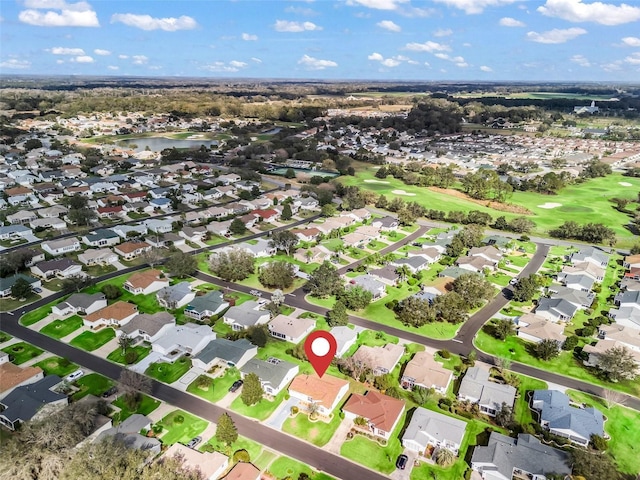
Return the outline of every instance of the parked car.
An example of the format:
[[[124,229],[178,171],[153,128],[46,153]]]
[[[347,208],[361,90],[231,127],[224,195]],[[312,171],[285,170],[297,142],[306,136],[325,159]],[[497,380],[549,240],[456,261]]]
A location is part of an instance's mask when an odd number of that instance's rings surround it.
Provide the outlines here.
[[[229,392],[236,392],[243,384],[243,380],[236,380],[229,388]]]
[[[42,293],[42,288],[37,287],[32,289],[34,293],[38,294]]]
[[[102,394],[103,399],[104,398],[107,398],[117,393],[118,392],[118,388],[116,386],[112,386]]]
[[[189,448],[195,448],[202,440],[203,439],[199,436],[196,436],[188,442],[186,446]]]
[[[84,371],[80,369],[68,375],[65,380],[69,382],[72,382],[78,379],[84,375]]]
[[[518,282],[518,279],[516,278],[512,278],[509,282],[509,283],[511,286],[515,286]]]
[[[407,455],[402,454],[398,456],[396,463],[396,467],[401,470],[404,470],[406,466],[408,459]]]

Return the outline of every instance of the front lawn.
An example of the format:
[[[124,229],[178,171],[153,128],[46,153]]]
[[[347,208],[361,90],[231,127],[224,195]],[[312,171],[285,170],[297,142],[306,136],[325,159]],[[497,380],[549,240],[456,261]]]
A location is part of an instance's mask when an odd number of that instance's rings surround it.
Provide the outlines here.
[[[249,454],[250,458],[252,462],[260,456],[263,450],[263,446],[254,441],[242,436],[238,436],[238,440],[229,446],[225,444],[218,442],[215,436],[212,436],[205,444],[200,447],[200,450],[206,452],[211,452],[216,451],[224,454],[230,456],[237,450],[246,450]]]
[[[330,422],[318,421],[313,422],[309,420],[308,415],[299,412],[295,417],[287,419],[283,425],[282,430],[293,435],[298,438],[305,440],[319,447],[323,446],[330,440],[340,424],[341,420],[338,413],[341,409],[336,409]]]
[[[114,422],[121,422],[133,414],[136,413],[144,415],[148,415],[158,407],[161,402],[143,394],[141,401],[135,410],[131,410],[125,403],[123,397],[119,396],[112,404],[122,410],[113,417]]]
[[[104,328],[97,332],[86,331],[71,340],[70,344],[86,351],[93,351],[107,343],[115,337],[115,331],[111,328]]]
[[[25,314],[25,315],[21,317],[20,322],[23,326],[30,326],[45,318],[51,311],[52,306],[56,305],[64,301],[66,297],[63,298],[50,303],[45,305]]]
[[[162,382],[170,384],[176,381],[186,373],[191,367],[191,360],[185,357],[181,357],[173,363],[160,362],[152,363],[145,372],[145,374]]]
[[[63,320],[55,320],[50,323],[41,329],[40,332],[56,339],[60,339],[70,334],[83,326],[83,321],[81,317],[77,315],[75,315]]]
[[[10,335],[4,332],[1,332],[0,330],[0,343],[3,343],[8,341],[12,339],[13,337]]]
[[[514,265],[514,266],[523,268],[529,263],[530,259],[527,255],[512,255],[506,257],[510,264]]]
[[[182,410],[175,410],[167,415],[159,422],[155,425],[161,425],[166,432],[161,437],[163,445],[171,445],[175,443],[181,443],[186,444],[193,438],[197,436],[207,428],[208,422]]]
[[[44,351],[25,342],[20,342],[3,348],[2,351],[9,354],[14,364],[19,365],[28,361],[42,354]]]
[[[267,400],[266,398],[262,398],[257,404],[250,406],[245,405],[242,401],[241,397],[239,396],[231,403],[230,408],[239,414],[256,419],[261,421],[265,420],[273,413],[283,400],[285,395],[286,395],[288,390],[284,389],[272,400]]]
[[[187,392],[197,395],[213,403],[214,403],[222,399],[228,392],[230,386],[237,380],[241,378],[238,370],[234,368],[228,368],[223,375],[214,379],[204,376],[209,379],[208,384],[205,389],[199,385],[199,377],[187,387]]]
[[[136,346],[127,348],[127,353],[130,351],[135,351],[137,355],[136,361],[132,363],[137,363],[149,354],[151,350],[151,347],[147,345],[138,345]],[[120,346],[116,349],[107,356],[107,359],[115,363],[126,365],[125,356],[122,352],[122,348]]]
[[[304,464],[288,457],[278,457],[269,467],[268,471],[276,477],[280,479],[289,478],[295,479],[299,478],[300,474],[305,473],[310,478],[314,480],[335,480],[325,473],[313,471],[311,468]]]
[[[71,362],[68,359],[60,357],[54,356],[53,357],[49,357],[35,364],[37,366],[41,368],[46,375],[57,375],[62,378],[79,368],[79,366]]]
[[[106,391],[113,386],[113,382],[109,379],[101,375],[95,373],[91,373],[82,377],[75,382],[80,388],[80,390],[73,394],[73,400],[76,401],[90,394],[99,397]]]

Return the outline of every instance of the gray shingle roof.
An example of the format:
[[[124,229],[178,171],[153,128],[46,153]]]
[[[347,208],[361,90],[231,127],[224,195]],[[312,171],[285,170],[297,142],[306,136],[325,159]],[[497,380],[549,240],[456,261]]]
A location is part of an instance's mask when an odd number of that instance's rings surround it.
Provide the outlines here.
[[[218,338],[213,340],[194,358],[196,358],[206,364],[217,358],[235,364],[237,364],[248,351],[256,347],[247,340],[243,339],[232,341],[226,339]]]
[[[280,385],[290,371],[298,366],[292,363],[277,359],[271,358],[267,361],[252,358],[240,369],[243,374],[255,373],[263,383],[268,384],[274,387]]]
[[[515,388],[509,385],[500,384],[489,381],[489,372],[478,367],[473,367],[468,369],[460,385],[459,392],[459,396],[463,397],[478,398],[480,405],[488,405],[495,410],[500,410],[503,402],[509,406],[513,406],[516,392]]]
[[[563,393],[555,390],[535,390],[533,396],[533,401],[540,410],[541,420],[549,423],[549,429],[565,429],[572,430],[585,439],[589,439],[593,433],[603,437],[603,416],[601,412],[591,407],[582,409],[570,406],[570,398]]]
[[[90,294],[82,293],[77,293],[70,296],[65,302],[74,308],[83,310],[89,307],[94,303],[101,300],[105,300],[105,295],[101,293]]]
[[[51,389],[63,380],[57,375],[47,375],[42,379],[32,384],[16,388],[0,402],[7,407],[1,414],[12,422],[19,421],[29,421],[40,409],[48,404],[67,398],[66,395],[54,392]]]
[[[550,311],[554,313],[558,313],[570,318],[574,315],[577,310],[576,306],[561,298],[541,298],[535,313]]]
[[[151,337],[158,333],[162,327],[168,324],[175,324],[175,318],[170,314],[166,312],[158,312],[154,314],[138,314],[129,322],[119,329],[126,334],[130,334],[137,330],[143,331]]]
[[[181,301],[188,295],[192,293],[191,287],[189,282],[180,282],[180,283],[173,285],[168,286],[163,288],[157,292],[157,298],[161,299],[165,301],[170,305]]]
[[[219,291],[212,291],[202,296],[197,296],[189,303],[188,308],[196,312],[200,312],[209,311],[213,312],[217,311],[224,301],[222,293]]]
[[[404,440],[412,440],[425,447],[429,442],[431,437],[441,442],[449,442],[460,445],[463,439],[466,427],[466,422],[420,407],[418,407],[414,412],[410,422],[402,438]]]

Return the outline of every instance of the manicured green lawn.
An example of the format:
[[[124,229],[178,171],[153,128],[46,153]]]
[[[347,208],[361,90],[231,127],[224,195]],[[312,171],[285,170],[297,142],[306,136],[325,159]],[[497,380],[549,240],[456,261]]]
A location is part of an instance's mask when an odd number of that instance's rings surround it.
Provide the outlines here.
[[[45,318],[51,311],[52,306],[56,305],[64,301],[66,297],[63,297],[62,299],[52,302],[27,313],[21,317],[20,322],[23,326],[28,326],[32,325]]]
[[[167,415],[159,422],[155,425],[161,425],[166,432],[161,437],[163,445],[171,445],[175,443],[187,443],[193,438],[197,436],[207,428],[208,422],[184,411],[180,410],[175,410]]]
[[[1,332],[0,330],[0,343],[3,343],[8,341],[12,339],[13,337],[10,335],[4,332]]]
[[[82,377],[75,382],[81,389],[73,395],[73,400],[78,400],[89,394],[99,397],[106,391],[113,386],[113,382],[109,379],[101,375],[95,373],[91,373]]]
[[[489,281],[495,284],[503,287],[508,285],[512,277],[503,273],[500,272],[496,272],[486,277],[488,281]]]
[[[326,239],[321,241],[320,244],[326,248],[330,251],[335,252],[344,245],[344,241],[338,238],[332,238],[330,239]]]
[[[270,466],[268,470],[270,472],[277,478],[281,479],[288,478],[297,479],[301,473],[305,473],[314,480],[335,480],[331,477],[323,472],[316,472],[306,465],[290,458],[282,456],[275,460]]]
[[[610,437],[608,451],[616,461],[620,470],[625,473],[636,474],[640,471],[640,457],[636,451],[640,442],[640,412],[617,405],[607,408],[603,399],[597,398],[581,392],[568,390],[567,394],[575,401],[595,407],[606,416],[605,431]]]
[[[75,315],[63,320],[55,320],[41,329],[40,332],[51,337],[58,339],[62,338],[82,327],[83,322],[81,317],[77,315]]]
[[[232,368],[234,369],[227,369],[223,375],[212,380],[212,382],[208,388],[204,389],[198,386],[198,378],[187,387],[187,392],[197,395],[213,403],[214,403],[222,399],[228,392],[229,387],[237,380],[241,378],[238,369]]]
[[[112,285],[120,287],[121,295],[117,300],[120,301],[135,303],[138,307],[138,312],[152,314],[164,310],[158,303],[156,299],[155,293],[147,295],[134,295],[127,291],[121,288],[124,283],[132,274],[127,274],[110,279],[99,283],[82,291],[90,294],[99,292],[104,285]]]
[[[252,463],[261,470],[265,470],[277,457],[275,453],[268,451],[264,451],[255,459],[251,458],[251,463]]]
[[[322,421],[311,422],[307,415],[299,412],[295,417],[287,419],[284,424],[282,430],[293,435],[298,438],[305,440],[319,447],[323,446],[330,440],[340,424],[341,420],[338,414],[339,410],[337,408],[330,422],[326,423]]]
[[[151,346],[140,345],[135,346],[127,348],[127,352],[131,350],[135,351],[138,355],[137,360],[133,363],[137,363],[149,354],[151,350]],[[122,348],[119,347],[116,349],[107,356],[107,359],[113,362],[118,363],[124,365],[128,363],[125,360],[125,356],[122,352]]]
[[[28,361],[38,356],[44,351],[36,347],[25,342],[20,342],[3,348],[2,351],[10,355],[14,364],[19,365]]]
[[[125,404],[121,395],[113,403],[113,405],[118,407],[122,410],[116,415],[114,415],[114,421],[123,421],[134,413],[138,413],[144,415],[148,415],[158,407],[161,402],[146,395],[142,395],[142,400],[135,411],[128,408]]]
[[[263,450],[263,446],[256,442],[240,435],[235,442],[229,446],[218,442],[215,435],[199,448],[202,451],[217,451],[229,456],[231,456],[236,450],[246,450],[249,454],[252,461],[260,456]]]
[[[520,380],[518,387],[518,397],[516,400],[514,412],[514,417],[517,423],[524,425],[533,422],[533,418],[531,413],[531,409],[529,408],[527,392],[535,390],[543,390],[549,388],[546,382],[530,377],[523,375],[516,375]]]
[[[31,293],[25,297],[24,301],[10,297],[1,299],[3,300],[0,303],[0,311],[11,311],[41,299],[41,296],[34,293]]]
[[[574,357],[573,352],[561,351],[559,356],[548,361],[541,360],[531,355],[527,350],[527,342],[515,336],[508,337],[503,341],[495,339],[481,329],[473,342],[477,348],[487,353],[529,365],[558,374],[574,378],[611,389],[625,392],[635,396],[640,396],[640,382],[627,380],[616,383],[606,382],[584,367],[581,362]]]
[[[267,419],[275,410],[283,400],[285,395],[287,394],[287,390],[283,389],[272,401],[263,398],[257,404],[250,406],[245,405],[242,401],[240,396],[233,401],[230,406],[232,410],[242,415],[262,421]]]
[[[406,411],[402,416],[390,438],[386,446],[380,444],[361,435],[356,435],[350,440],[345,441],[341,447],[340,454],[349,459],[385,474],[389,474],[395,470],[395,462],[398,456],[404,450],[400,442],[399,435],[404,425],[406,416]]]
[[[86,331],[71,340],[70,344],[78,348],[88,351],[93,351],[115,338],[115,331],[111,328],[104,328],[96,332]]]
[[[35,366],[39,366],[44,371],[45,375],[57,375],[61,377],[64,377],[79,368],[79,366],[62,357],[52,356],[54,357],[49,357],[35,364]]]
[[[191,360],[185,357],[181,357],[173,363],[157,362],[150,365],[145,372],[145,374],[162,382],[170,384],[176,381],[186,373],[191,367]]]

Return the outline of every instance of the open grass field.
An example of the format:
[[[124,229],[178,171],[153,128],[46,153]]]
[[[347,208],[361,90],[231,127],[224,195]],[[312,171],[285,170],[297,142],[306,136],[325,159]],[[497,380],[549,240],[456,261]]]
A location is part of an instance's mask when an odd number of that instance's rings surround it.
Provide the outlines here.
[[[283,425],[282,430],[297,437],[305,440],[319,447],[323,446],[330,440],[340,424],[341,420],[338,414],[340,409],[336,409],[330,422],[316,421],[310,421],[308,415],[299,412],[295,417],[287,419]]]
[[[276,409],[281,403],[287,393],[287,389],[283,389],[273,400],[269,400],[263,397],[258,403],[251,406],[248,406],[243,403],[240,396],[235,399],[231,404],[231,409],[236,412],[248,417],[254,418],[260,421],[266,420]]]
[[[635,199],[640,188],[640,179],[623,176],[617,172],[606,177],[592,179],[580,184],[572,185],[565,188],[557,195],[544,195],[532,192],[515,192],[508,202],[526,208],[532,212],[528,217],[537,224],[533,233],[548,237],[548,231],[560,225],[567,220],[573,220],[581,224],[590,223],[602,223],[615,230],[619,247],[630,247],[634,241],[634,235],[623,226],[629,223],[630,217],[614,209],[610,199],[614,197]],[[357,171],[356,176],[345,176],[341,180],[344,184],[352,185],[387,196],[388,200],[398,196],[406,201],[414,201],[430,209],[447,211],[458,210],[467,212],[477,210],[491,214],[494,219],[501,215],[509,219],[519,215],[494,209],[462,198],[412,185],[406,185],[401,181],[388,176],[385,180],[376,179],[375,174],[376,167],[362,165]],[[546,203],[561,204],[553,208],[542,208]],[[399,190],[414,195],[399,195],[392,193]],[[459,184],[453,187],[460,188]]]

